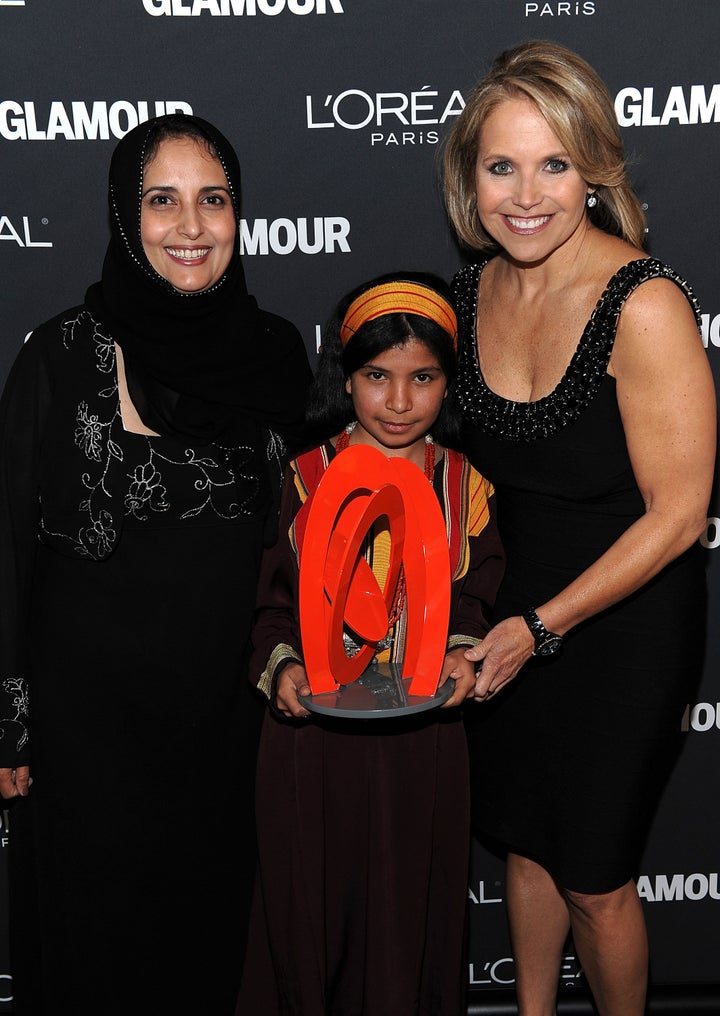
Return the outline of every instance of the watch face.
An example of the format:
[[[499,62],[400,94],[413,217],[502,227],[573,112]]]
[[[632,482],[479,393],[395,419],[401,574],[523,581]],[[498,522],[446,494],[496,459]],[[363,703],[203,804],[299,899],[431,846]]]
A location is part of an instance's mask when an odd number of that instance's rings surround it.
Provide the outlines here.
[[[536,647],[535,654],[542,656],[550,656],[559,650],[564,642],[561,636],[550,636]]]

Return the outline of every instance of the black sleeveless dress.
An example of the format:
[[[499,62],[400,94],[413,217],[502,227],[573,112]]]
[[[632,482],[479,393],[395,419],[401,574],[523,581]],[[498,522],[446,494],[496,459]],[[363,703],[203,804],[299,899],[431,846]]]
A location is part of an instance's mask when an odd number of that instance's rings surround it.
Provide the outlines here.
[[[634,876],[652,815],[679,750],[681,715],[702,669],[706,597],[703,553],[698,543],[637,592],[570,631],[558,656],[530,660],[515,680],[491,701],[467,708],[473,787],[473,828],[479,837],[540,862],[568,889],[591,893],[611,892]],[[687,284],[670,268],[651,258],[626,264],[612,277],[588,322],[565,375],[551,394],[533,403],[512,403],[490,392],[481,375],[475,339],[477,295],[485,262],[462,268],[452,283],[459,306],[460,356],[459,395],[464,415],[464,447],[472,464],[495,484],[500,532],[507,555],[507,571],[496,603],[496,621],[548,601],[592,563],[645,511],[634,477],[617,402],[615,380],[606,372],[621,308],[635,288],[651,278],[670,278],[686,294],[699,320],[697,304]]]

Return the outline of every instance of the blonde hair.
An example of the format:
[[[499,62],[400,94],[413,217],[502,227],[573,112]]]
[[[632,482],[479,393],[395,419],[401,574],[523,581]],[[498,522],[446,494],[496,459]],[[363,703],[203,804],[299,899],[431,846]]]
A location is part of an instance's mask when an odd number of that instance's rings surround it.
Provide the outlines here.
[[[593,68],[574,52],[558,44],[535,39],[502,52],[494,61],[488,73],[473,90],[462,113],[448,135],[444,148],[444,193],[448,214],[460,240],[471,248],[481,250],[498,246],[482,227],[477,210],[475,172],[480,132],[488,116],[506,99],[524,97],[533,102],[567,151],[576,169],[594,191],[598,203],[586,213],[596,226],[641,248],[645,239],[645,215],[629,181],[624,150],[612,100],[604,84]]]

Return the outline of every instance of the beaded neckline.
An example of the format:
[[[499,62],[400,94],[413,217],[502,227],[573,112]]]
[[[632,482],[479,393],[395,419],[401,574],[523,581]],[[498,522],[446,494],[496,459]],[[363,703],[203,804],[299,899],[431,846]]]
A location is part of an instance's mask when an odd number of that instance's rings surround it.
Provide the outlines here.
[[[466,420],[489,435],[503,440],[527,442],[551,436],[577,419],[596,395],[605,376],[614,341],[619,315],[628,296],[642,283],[653,278],[668,278],[680,287],[690,302],[699,326],[700,322],[699,305],[690,287],[672,268],[653,258],[641,258],[624,265],[612,276],[594,308],[564,375],[551,393],[534,402],[512,402],[495,393],[486,385],[480,366],[475,338],[475,325],[480,277],[489,259],[464,267],[454,276],[453,287],[458,311],[459,349],[458,397]]]

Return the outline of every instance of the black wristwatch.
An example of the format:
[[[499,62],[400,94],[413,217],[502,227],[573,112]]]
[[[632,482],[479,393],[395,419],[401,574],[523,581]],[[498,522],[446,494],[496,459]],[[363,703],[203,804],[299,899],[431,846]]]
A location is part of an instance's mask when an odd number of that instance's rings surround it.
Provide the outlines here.
[[[556,653],[563,645],[563,638],[559,635],[548,631],[538,617],[534,609],[527,609],[522,615],[535,641],[535,648],[533,652],[533,656],[550,656]]]

